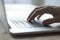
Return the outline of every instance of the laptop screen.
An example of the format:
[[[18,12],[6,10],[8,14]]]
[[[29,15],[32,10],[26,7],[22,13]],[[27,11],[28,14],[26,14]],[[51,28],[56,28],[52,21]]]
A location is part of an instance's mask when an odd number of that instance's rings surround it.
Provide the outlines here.
[[[8,26],[6,17],[5,10],[4,1],[2,0],[0,0],[0,21],[6,30],[8,30]]]

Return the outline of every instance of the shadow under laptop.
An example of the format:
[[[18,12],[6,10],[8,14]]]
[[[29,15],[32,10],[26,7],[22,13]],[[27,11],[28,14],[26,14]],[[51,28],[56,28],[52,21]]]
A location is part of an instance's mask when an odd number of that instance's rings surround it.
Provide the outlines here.
[[[12,34],[10,35],[14,38],[30,38],[41,37],[53,36],[60,36],[60,32],[52,32],[50,33],[43,33],[31,34],[19,35],[12,35]]]

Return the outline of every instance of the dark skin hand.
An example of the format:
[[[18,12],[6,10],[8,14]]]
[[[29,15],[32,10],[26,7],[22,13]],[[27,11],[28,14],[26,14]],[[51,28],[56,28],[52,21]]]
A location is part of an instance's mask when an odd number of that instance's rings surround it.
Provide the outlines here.
[[[31,22],[31,21],[35,19],[33,18],[37,17],[38,20],[44,13],[49,13],[53,15],[54,17],[55,18],[51,18],[43,21],[42,24],[45,26],[52,23],[59,22],[60,22],[60,6],[40,6],[42,7],[38,7],[33,10],[27,19],[27,21]]]

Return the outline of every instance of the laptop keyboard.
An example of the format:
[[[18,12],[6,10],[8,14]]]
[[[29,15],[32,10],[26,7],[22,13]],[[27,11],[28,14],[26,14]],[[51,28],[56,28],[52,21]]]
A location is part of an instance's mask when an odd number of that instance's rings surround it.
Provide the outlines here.
[[[43,26],[39,23],[35,21],[34,21],[31,23],[26,20],[23,19],[19,17],[10,17],[9,20],[10,21],[17,27],[20,28],[32,28],[41,27]]]
[[[41,25],[41,24],[35,21],[31,22],[33,23],[27,22],[27,20],[25,20],[19,17],[9,17],[8,19],[8,23],[10,26],[10,32],[14,33],[18,33],[31,32],[36,32],[34,31],[38,32],[36,31],[42,31],[43,32],[44,31],[49,32],[47,31],[51,31],[54,30],[52,31],[56,30],[60,30],[59,28],[46,27]],[[11,23],[10,24],[10,22],[11,22]],[[14,25],[14,26],[13,27],[13,25]]]

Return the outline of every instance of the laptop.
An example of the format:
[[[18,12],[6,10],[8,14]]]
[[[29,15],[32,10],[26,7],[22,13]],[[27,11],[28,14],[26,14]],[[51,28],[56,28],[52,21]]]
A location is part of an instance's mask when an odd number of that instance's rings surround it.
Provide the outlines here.
[[[32,5],[26,5],[26,6],[22,6],[26,4],[22,4],[22,5],[12,5],[13,8],[17,8],[15,6],[19,6],[17,7],[18,9],[11,12],[11,11],[10,12],[6,12],[6,15],[4,10],[6,10],[3,3],[3,1],[0,1],[0,5],[2,6],[0,8],[2,8],[2,9],[0,9],[0,10],[2,10],[3,12],[2,14],[3,16],[1,16],[2,18],[1,20],[4,26],[7,28],[7,27],[10,27],[8,28],[9,29],[9,33],[13,34],[13,35],[26,35],[26,34],[51,33],[51,32],[60,32],[60,28],[46,27],[41,24],[41,22],[36,19],[31,23],[26,20],[29,15],[37,7]],[[21,7],[21,8],[18,8],[18,7]],[[30,7],[30,6],[32,6]],[[24,8],[24,7],[26,7]],[[21,9],[19,10],[19,9]],[[13,13],[15,13],[13,14]],[[2,5],[3,4],[3,5]],[[13,7],[14,6],[14,7]],[[3,7],[3,8],[2,8]],[[8,26],[9,25],[9,26]]]

